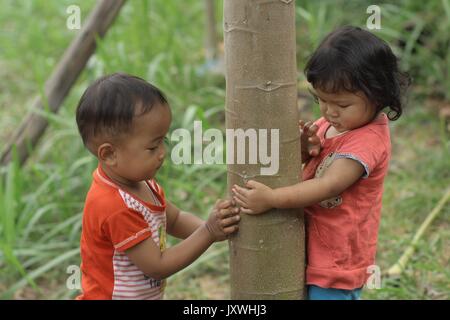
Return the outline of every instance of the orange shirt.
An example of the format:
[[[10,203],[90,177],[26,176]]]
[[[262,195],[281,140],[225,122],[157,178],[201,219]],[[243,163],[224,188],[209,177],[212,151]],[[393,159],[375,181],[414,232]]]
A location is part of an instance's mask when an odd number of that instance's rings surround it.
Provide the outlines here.
[[[381,214],[383,185],[391,154],[390,136],[387,116],[383,112],[372,122],[362,127],[331,138],[325,138],[325,134],[330,125],[323,117],[316,122],[318,126],[318,135],[321,141],[322,149],[320,155],[310,160],[305,166],[303,173],[304,180],[320,177],[333,160],[340,158],[349,158],[359,162],[365,169],[365,175],[339,196],[305,208],[305,216],[307,236],[307,260],[306,279],[307,283],[327,288],[345,289],[349,290],[362,287],[370,275],[367,268],[374,264],[375,260],[379,223]]]
[[[82,293],[77,299],[162,299],[165,282],[149,278],[133,264],[124,251],[144,240],[151,237],[158,247],[165,250],[166,226],[166,207],[163,189],[153,180],[147,181],[147,185],[152,193],[155,204],[145,202],[121,189],[109,179],[99,166],[93,173],[93,181],[86,199],[83,216],[80,247],[81,251]]]

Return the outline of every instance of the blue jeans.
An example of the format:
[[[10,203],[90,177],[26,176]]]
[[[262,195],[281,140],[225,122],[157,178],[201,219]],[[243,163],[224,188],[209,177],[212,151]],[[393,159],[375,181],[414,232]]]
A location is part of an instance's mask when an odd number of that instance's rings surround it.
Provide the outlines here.
[[[308,294],[308,300],[358,300],[361,294],[362,288],[352,290],[348,290],[331,288],[323,288],[318,286],[312,285],[307,286]]]

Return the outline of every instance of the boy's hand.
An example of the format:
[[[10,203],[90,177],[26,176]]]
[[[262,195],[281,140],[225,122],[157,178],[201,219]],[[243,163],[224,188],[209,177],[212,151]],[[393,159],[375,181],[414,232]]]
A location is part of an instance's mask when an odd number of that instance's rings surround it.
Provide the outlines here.
[[[317,156],[320,152],[321,149],[320,140],[317,134],[318,127],[310,121],[305,123],[304,120],[299,120],[299,125],[301,140],[301,151],[302,163],[306,162],[309,158]]]
[[[233,186],[232,191],[234,195],[233,199],[241,206],[241,212],[249,214],[258,214],[266,211],[274,207],[275,207],[274,202],[274,190],[267,186],[261,183],[251,180],[246,183],[247,188],[243,188],[236,185]]]
[[[238,230],[238,224],[240,220],[240,216],[239,215],[240,209],[234,205],[236,204],[230,200],[224,200],[218,199],[208,219],[205,223],[206,228],[214,239],[214,241],[221,241],[226,239],[228,235],[232,234]]]

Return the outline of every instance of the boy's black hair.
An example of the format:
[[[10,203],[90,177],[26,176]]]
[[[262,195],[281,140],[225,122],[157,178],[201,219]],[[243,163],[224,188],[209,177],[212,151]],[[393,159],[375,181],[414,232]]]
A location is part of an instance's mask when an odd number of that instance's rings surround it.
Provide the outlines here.
[[[164,105],[168,104],[164,94],[157,88],[139,77],[133,76],[123,73],[116,73],[104,76],[98,79],[86,89],[79,102],[76,112],[76,120],[79,131],[85,145],[87,146],[91,138],[100,133],[115,136],[129,132],[133,118],[137,113],[144,114],[150,111],[154,106],[159,104]]]
[[[389,120],[397,120],[402,113],[402,95],[411,82],[409,76],[399,70],[396,57],[393,53],[388,44],[371,33],[358,27],[346,26],[338,29],[327,35],[309,59],[305,68],[305,74],[308,81],[315,87],[329,93],[335,93],[343,91],[353,92],[362,91],[371,102],[375,103],[377,113],[386,107],[392,109],[388,113]]]

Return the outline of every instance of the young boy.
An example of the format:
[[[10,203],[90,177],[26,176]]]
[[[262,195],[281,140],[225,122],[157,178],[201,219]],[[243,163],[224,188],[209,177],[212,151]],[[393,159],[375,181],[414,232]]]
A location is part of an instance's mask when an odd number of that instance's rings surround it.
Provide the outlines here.
[[[171,122],[170,108],[162,92],[142,79],[124,74],[113,74],[101,78],[88,87],[80,100],[76,113],[77,125],[85,146],[98,158],[98,167],[93,174],[93,181],[85,202],[81,240],[82,294],[76,299],[162,299],[164,291],[165,278],[186,267],[201,255],[213,242],[225,240],[227,236],[238,230],[239,211],[230,200],[218,200],[206,222],[189,213],[183,212],[165,199],[164,192],[154,178],[165,157],[164,139]],[[175,246],[165,249],[166,233],[184,240]]]

